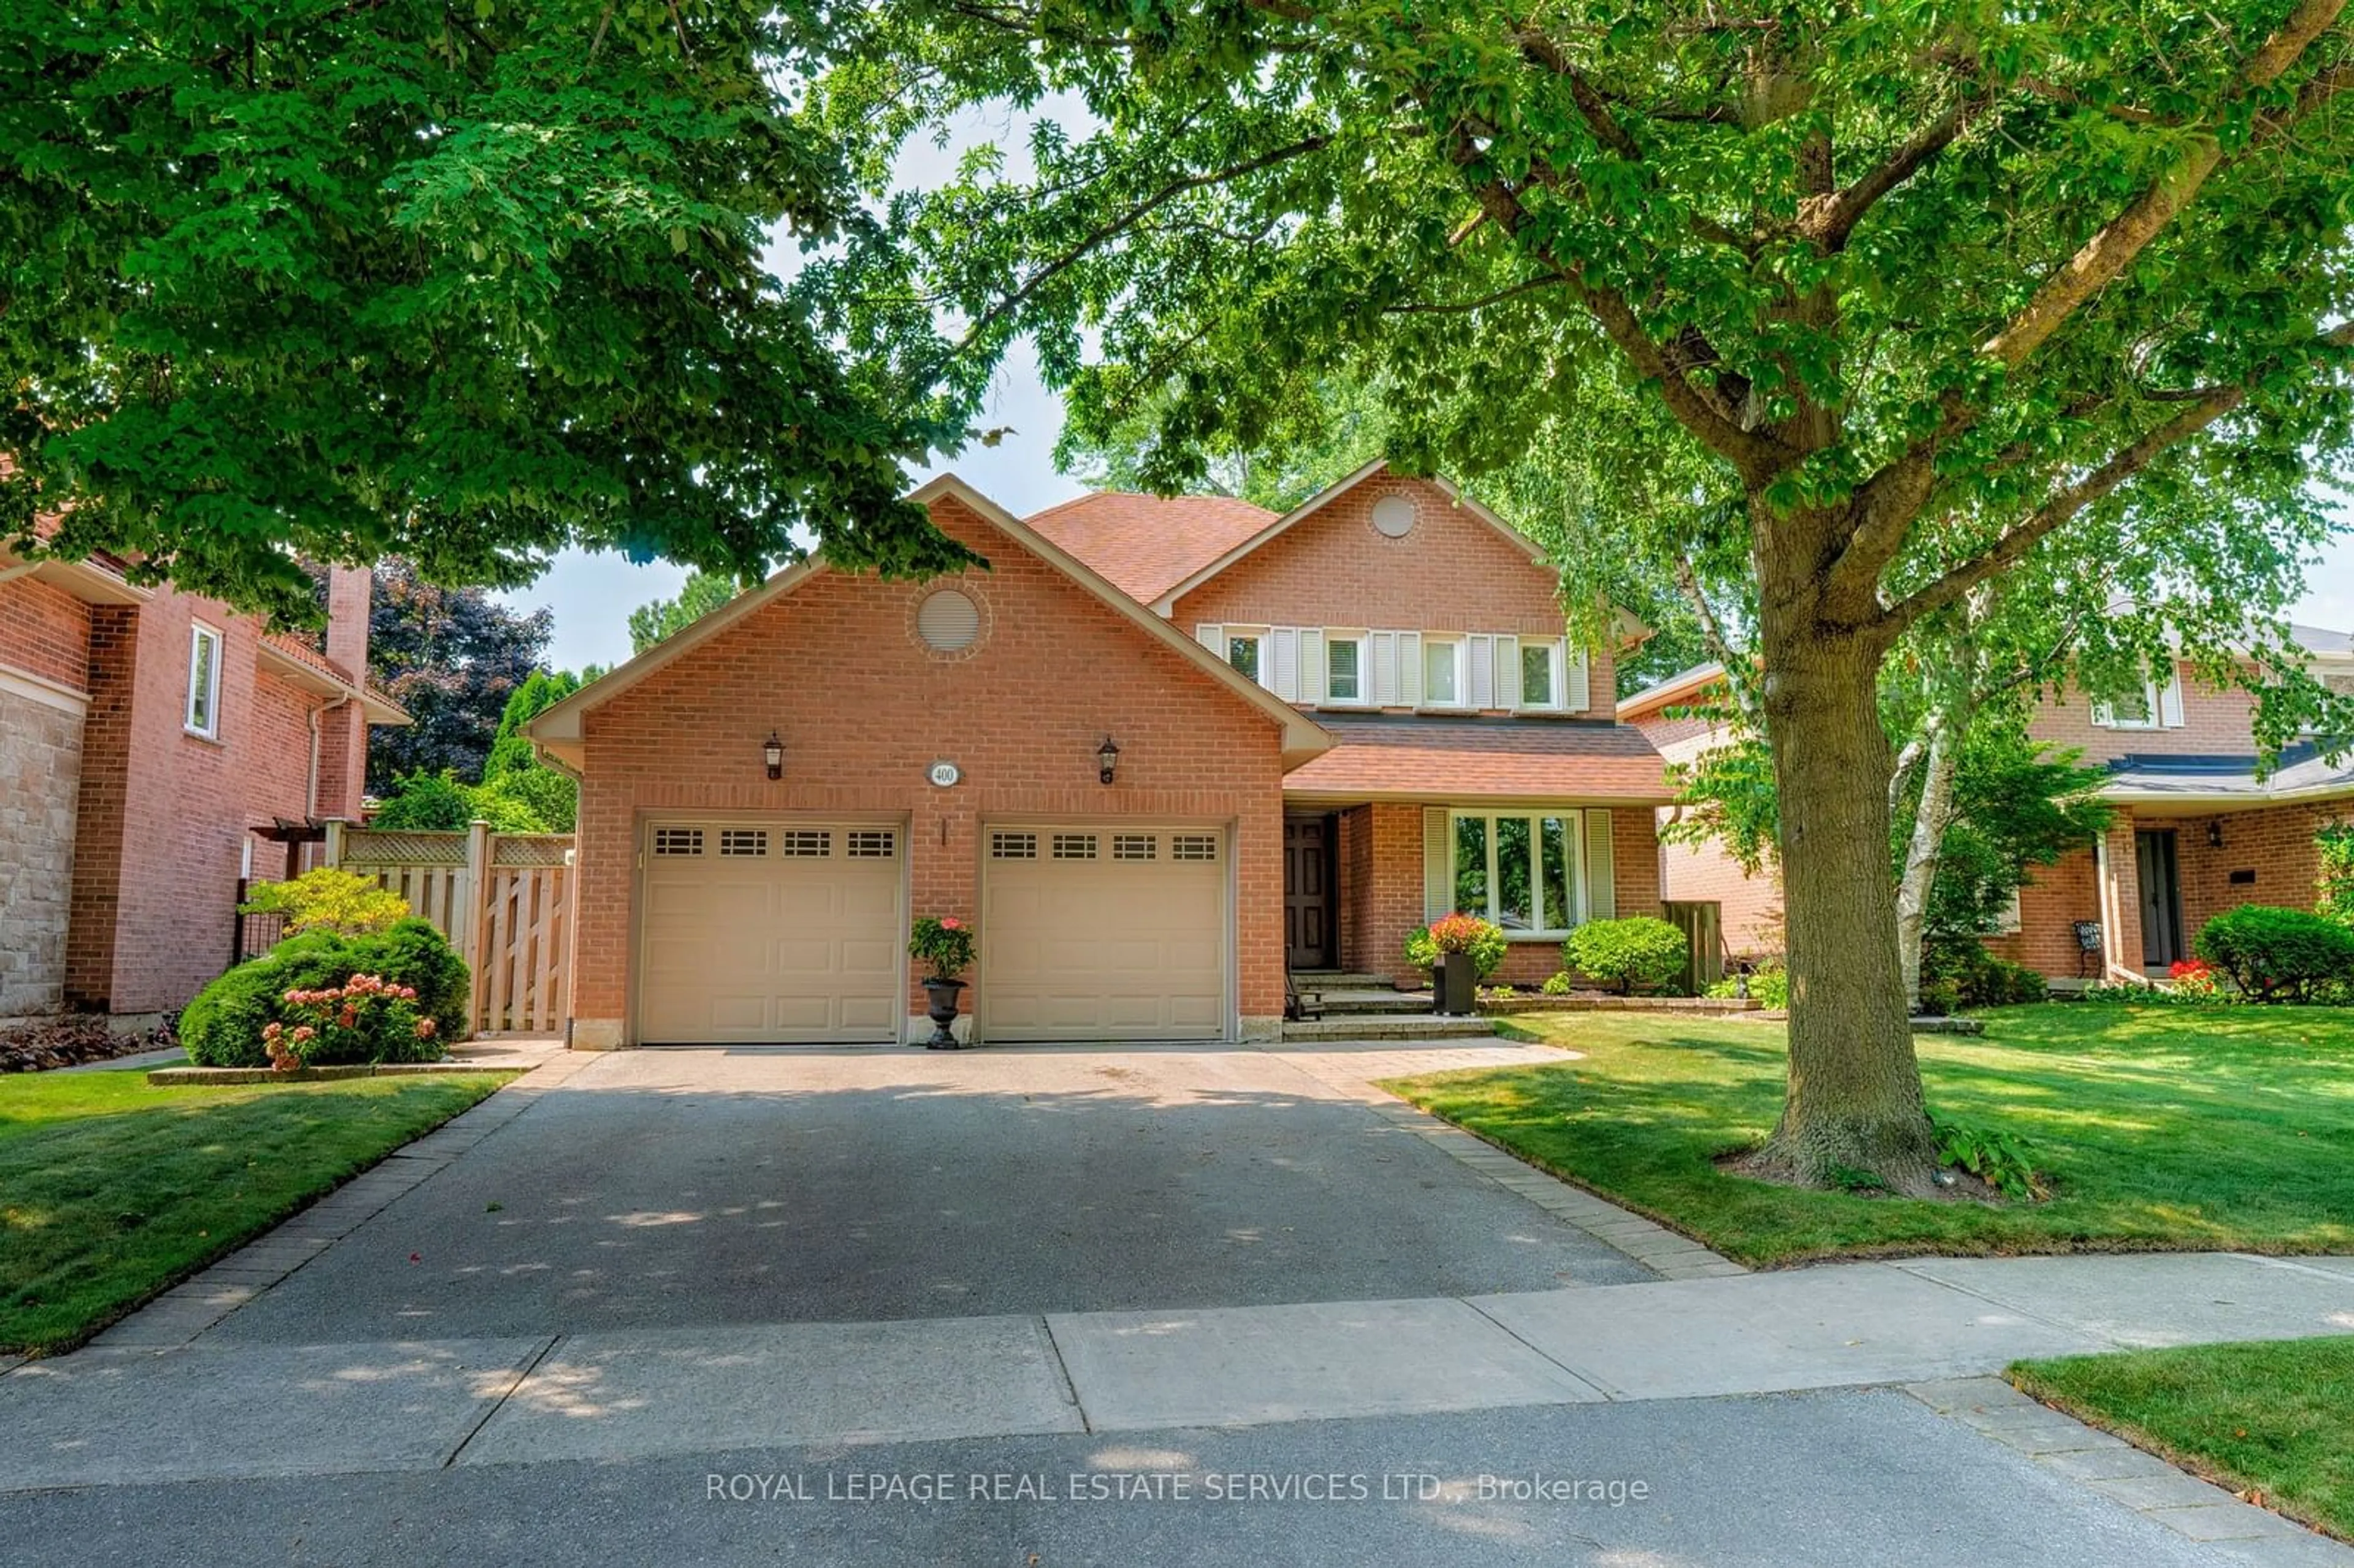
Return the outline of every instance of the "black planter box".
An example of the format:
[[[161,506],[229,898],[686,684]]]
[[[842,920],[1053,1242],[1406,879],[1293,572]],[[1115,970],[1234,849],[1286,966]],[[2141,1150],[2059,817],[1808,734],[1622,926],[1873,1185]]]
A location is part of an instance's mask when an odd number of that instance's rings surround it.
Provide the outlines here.
[[[1469,1015],[1476,1011],[1477,972],[1473,959],[1467,953],[1442,953],[1433,968],[1434,1012],[1440,1014]]]

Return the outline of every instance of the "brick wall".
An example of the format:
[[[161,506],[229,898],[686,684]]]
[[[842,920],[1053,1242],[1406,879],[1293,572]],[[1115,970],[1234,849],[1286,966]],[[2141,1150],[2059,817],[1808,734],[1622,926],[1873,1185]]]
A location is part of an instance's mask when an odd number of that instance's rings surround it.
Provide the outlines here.
[[[129,1014],[178,1008],[227,965],[242,850],[253,827],[279,815],[297,819],[306,815],[312,757],[308,716],[317,699],[257,669],[260,625],[219,602],[164,588],[135,609],[95,610],[91,638],[92,698],[86,737],[72,936],[70,999],[79,1006]],[[220,699],[216,737],[199,737],[186,731],[190,628],[198,620],[222,631]],[[280,874],[285,857],[271,845],[256,844],[256,874]]]
[[[2054,978],[2076,977],[2085,966],[2073,927],[2078,920],[2100,921],[2101,905],[2094,853],[2089,848],[2067,855],[2052,865],[2031,867],[2020,896],[2020,929],[2015,933],[1986,938],[1987,950]]]
[[[2092,723],[2093,703],[2080,692],[2072,691],[2039,705],[2029,725],[2031,738],[2080,751],[2087,763],[2105,762],[2128,754],[2162,755],[2213,754],[2244,756],[2253,752],[2253,696],[2243,689],[2213,687],[2196,679],[2190,664],[2177,665],[2182,694],[2183,726],[2172,727],[2118,729]]]
[[[1778,872],[1770,864],[1750,877],[1717,840],[1712,839],[1694,842],[1668,842],[1659,844],[1658,855],[1665,898],[1675,901],[1713,901],[1719,904],[1723,941],[1733,959],[1752,961],[1781,955],[1786,949],[1785,916]],[[1662,824],[1671,813],[1663,810],[1657,818]]]
[[[914,637],[914,609],[934,587],[823,571],[586,715],[573,1008],[581,1043],[625,1038],[629,1019],[637,840],[645,814],[668,810],[899,816],[908,821],[911,912],[979,917],[980,824],[1021,816],[1232,822],[1236,885],[1239,1010],[1246,1020],[1278,1017],[1283,1001],[1280,734],[1274,722],[950,499],[934,508],[939,525],[990,557],[993,569],[956,579],[984,608],[984,641],[968,656],[940,657]],[[759,746],[772,727],[787,746],[784,779],[762,777]],[[1117,784],[1097,783],[1094,751],[1107,733],[1121,747]],[[946,790],[924,781],[928,763],[954,759],[964,781]],[[921,1011],[921,988],[910,965],[908,1009]]]
[[[90,607],[49,585],[28,578],[0,584],[0,666],[80,692],[88,690]]]
[[[1558,575],[1426,481],[1383,475],[1367,480],[1177,601],[1171,620],[1189,635],[1203,623],[1267,624],[1563,636],[1565,625],[1557,597]],[[1607,719],[1616,713],[1612,653],[1606,649],[1590,652],[1586,716]],[[1375,503],[1392,493],[1408,493],[1419,507],[1419,520],[1403,539],[1393,539],[1374,530],[1370,518]]]

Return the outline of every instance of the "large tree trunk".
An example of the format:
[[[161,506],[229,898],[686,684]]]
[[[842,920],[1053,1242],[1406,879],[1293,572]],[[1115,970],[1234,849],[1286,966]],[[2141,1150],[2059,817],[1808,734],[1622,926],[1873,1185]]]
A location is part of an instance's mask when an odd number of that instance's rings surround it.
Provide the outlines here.
[[[1877,676],[1882,651],[1870,637],[1829,623],[1809,585],[1766,583],[1761,598],[1760,648],[1764,662],[1765,711],[1777,779],[1791,1003],[1787,1096],[1779,1125],[1753,1164],[1762,1174],[1823,1185],[1838,1171],[1870,1172],[1901,1193],[1931,1192],[1935,1153],[1911,1034],[1897,943],[1887,790],[1893,762],[1877,706]]]
[[[1923,783],[1897,892],[1897,933],[1904,993],[1910,1010],[1919,1012],[1925,927],[1928,904],[1941,859],[1944,836],[1951,816],[1954,788],[1959,759],[1958,734],[1964,716],[1937,709],[1925,721],[1928,736],[1922,777]]]

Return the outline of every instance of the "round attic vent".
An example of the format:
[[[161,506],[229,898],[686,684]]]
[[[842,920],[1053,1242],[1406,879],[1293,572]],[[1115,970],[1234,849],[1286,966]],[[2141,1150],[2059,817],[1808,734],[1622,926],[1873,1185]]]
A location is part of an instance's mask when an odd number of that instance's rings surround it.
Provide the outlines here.
[[[976,602],[963,592],[951,588],[934,592],[923,599],[917,613],[917,631],[922,641],[933,651],[943,653],[960,652],[973,646],[981,632],[981,613]]]
[[[1372,523],[1376,531],[1390,538],[1403,538],[1413,529],[1417,517],[1417,509],[1413,500],[1406,495],[1393,493],[1376,501],[1372,510]]]

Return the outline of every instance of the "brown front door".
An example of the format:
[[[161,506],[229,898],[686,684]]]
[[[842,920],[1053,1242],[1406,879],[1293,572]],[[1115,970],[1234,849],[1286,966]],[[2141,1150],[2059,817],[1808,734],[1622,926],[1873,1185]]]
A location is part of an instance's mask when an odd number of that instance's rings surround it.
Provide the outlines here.
[[[1332,946],[1333,912],[1331,863],[1331,820],[1329,816],[1287,817],[1284,824],[1285,920],[1287,968],[1295,970],[1331,968],[1337,959]]]

